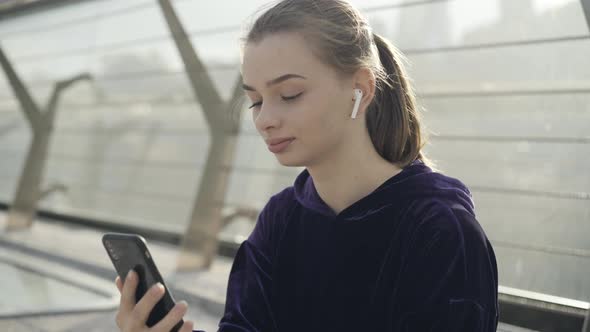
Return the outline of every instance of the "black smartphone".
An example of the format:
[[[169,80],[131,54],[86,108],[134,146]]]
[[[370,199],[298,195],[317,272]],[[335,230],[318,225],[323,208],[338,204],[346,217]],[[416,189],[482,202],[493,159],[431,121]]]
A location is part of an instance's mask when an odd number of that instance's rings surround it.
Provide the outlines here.
[[[102,238],[103,244],[120,278],[124,282],[127,273],[131,270],[135,271],[139,280],[135,295],[136,304],[152,286],[159,282],[165,287],[165,294],[155,306],[147,319],[146,326],[151,327],[163,319],[174,306],[175,302],[170,292],[158,270],[152,256],[149,251],[145,239],[141,236],[136,234],[114,233],[105,233]],[[174,327],[171,331],[176,332],[182,327],[184,321],[181,319]]]

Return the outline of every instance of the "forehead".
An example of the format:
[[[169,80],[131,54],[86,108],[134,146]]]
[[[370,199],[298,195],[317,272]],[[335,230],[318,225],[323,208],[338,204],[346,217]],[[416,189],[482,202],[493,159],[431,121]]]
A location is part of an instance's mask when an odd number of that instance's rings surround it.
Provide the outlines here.
[[[287,73],[292,73],[302,75],[307,77],[316,76],[330,69],[320,62],[309,47],[307,42],[299,33],[275,33],[267,36],[257,43],[247,43],[244,48],[244,52],[242,66],[242,74],[245,82],[257,85]]]

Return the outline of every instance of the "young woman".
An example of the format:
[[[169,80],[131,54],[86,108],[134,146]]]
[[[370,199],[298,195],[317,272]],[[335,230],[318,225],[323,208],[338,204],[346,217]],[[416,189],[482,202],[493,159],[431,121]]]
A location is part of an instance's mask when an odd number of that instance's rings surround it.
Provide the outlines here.
[[[250,108],[255,126],[282,166],[305,166],[291,186],[272,196],[262,211],[254,230],[239,248],[230,274],[225,312],[219,324],[220,332],[247,331],[413,331],[496,331],[498,316],[496,258],[491,245],[475,217],[473,201],[469,190],[458,180],[434,171],[422,152],[424,143],[413,93],[402,66],[402,56],[388,41],[371,31],[366,19],[347,2],[340,0],[284,0],[269,9],[256,20],[245,39],[242,62],[243,86],[252,104]]]

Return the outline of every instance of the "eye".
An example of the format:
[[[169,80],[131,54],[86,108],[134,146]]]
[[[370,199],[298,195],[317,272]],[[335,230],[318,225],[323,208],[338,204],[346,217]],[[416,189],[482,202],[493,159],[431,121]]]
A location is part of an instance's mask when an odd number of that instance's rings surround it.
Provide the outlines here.
[[[293,96],[282,96],[282,99],[286,101],[290,101],[295,99],[302,95],[303,92],[299,93]]]
[[[303,94],[303,92],[302,92],[292,96],[281,96],[282,99],[286,101],[290,101],[294,100]],[[262,105],[262,101],[254,103],[250,107],[249,105],[249,110],[250,109],[261,106]]]
[[[258,102],[256,103],[255,103],[248,107],[250,109],[260,106],[262,103],[263,102]]]

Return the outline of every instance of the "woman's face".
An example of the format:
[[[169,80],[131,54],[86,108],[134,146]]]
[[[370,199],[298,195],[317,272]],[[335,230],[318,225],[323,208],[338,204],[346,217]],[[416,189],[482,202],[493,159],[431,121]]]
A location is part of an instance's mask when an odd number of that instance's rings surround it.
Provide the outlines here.
[[[353,102],[353,81],[339,79],[335,70],[319,61],[308,47],[304,38],[299,33],[277,33],[266,36],[257,44],[247,43],[244,49],[242,72],[244,88],[252,106],[250,111],[257,130],[281,164],[287,166],[312,166],[340,151],[345,144]],[[270,141],[277,139],[290,139],[286,143],[274,145]]]

